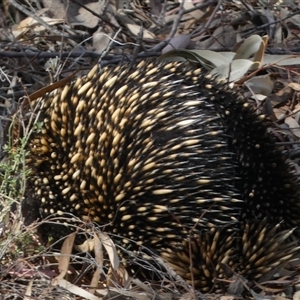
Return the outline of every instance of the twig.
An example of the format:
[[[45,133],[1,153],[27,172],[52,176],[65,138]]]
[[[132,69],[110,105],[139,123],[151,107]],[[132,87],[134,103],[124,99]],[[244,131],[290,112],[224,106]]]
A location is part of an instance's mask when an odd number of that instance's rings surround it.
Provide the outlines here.
[[[119,28],[112,39],[111,40],[107,47],[103,52],[100,57],[99,61],[101,61],[109,51],[112,47],[112,46],[117,38],[117,37],[122,30],[123,29]]]

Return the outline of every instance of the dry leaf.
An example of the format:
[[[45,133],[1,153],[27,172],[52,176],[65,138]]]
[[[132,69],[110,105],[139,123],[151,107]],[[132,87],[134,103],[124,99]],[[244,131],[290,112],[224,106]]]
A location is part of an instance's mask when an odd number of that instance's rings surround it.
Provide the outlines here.
[[[48,9],[52,17],[58,19],[66,19],[66,8],[62,0],[42,0],[43,6]]]
[[[33,29],[35,32],[39,32],[45,30],[45,27],[42,25],[36,20],[31,17],[27,17],[27,18],[21,21],[18,26],[14,29],[13,30],[13,34],[16,38],[22,34],[25,34],[29,29]],[[50,26],[63,23],[66,21],[63,19],[54,19],[46,17],[41,17],[39,18],[48,24]]]
[[[102,269],[98,267],[97,267],[93,275],[92,279],[90,283],[91,288],[88,289],[88,290],[91,294],[95,294],[96,290],[97,287],[101,276]]]
[[[285,121],[284,119],[285,124],[289,125],[291,131],[295,136],[300,137],[300,128],[298,123],[295,119],[291,117],[287,117],[286,119],[285,117]]]
[[[94,273],[90,284],[91,286],[91,288],[89,290],[90,293],[94,294],[96,290],[96,288],[100,279],[101,273],[103,269],[103,253],[102,244],[97,234],[94,234],[94,246],[95,259],[97,263],[97,267]]]
[[[244,83],[256,94],[260,94],[265,96],[269,96],[273,90],[274,86],[274,83],[269,74],[265,75],[257,76],[251,78]]]
[[[126,26],[131,33],[135,36],[138,36],[141,29],[142,29],[143,33],[143,37],[147,39],[154,39],[155,37],[155,35],[151,33],[151,32],[136,24],[127,24]]]
[[[131,278],[128,273],[125,267],[121,264],[120,264],[118,269],[116,270],[111,269],[113,268],[109,268],[107,279],[107,285],[110,286],[114,287],[117,286],[121,286],[127,289],[130,288],[131,282],[132,282]]]
[[[169,51],[177,49],[184,49],[189,45],[190,41],[191,40],[189,35],[185,35],[181,34],[182,35],[177,35],[171,39],[167,46],[162,49],[162,54],[166,53]]]
[[[79,296],[87,300],[102,300],[102,298],[95,296],[87,291],[71,283],[64,279],[57,279],[57,285],[65,289],[71,293],[75,295]]]
[[[84,8],[74,3],[68,6],[67,14],[67,18],[69,22],[73,25],[80,25],[89,28],[95,28],[97,25],[99,21],[99,17],[96,15],[102,15],[103,13],[105,2],[101,1],[92,2],[89,0],[81,0],[80,3],[92,11],[96,14],[92,14],[91,12]]]
[[[276,117],[277,120],[281,120],[285,118],[286,114],[286,109],[282,108],[274,108],[274,113]]]
[[[194,19],[199,20],[207,13],[205,12],[204,12],[199,9],[192,11],[189,13]],[[186,10],[193,9],[195,7],[192,1],[184,1],[183,5],[183,8]],[[182,3],[183,1],[184,0],[179,0],[180,3]]]
[[[247,59],[249,58],[258,52],[261,47],[261,44],[263,44],[263,41],[261,37],[257,35],[252,35],[244,40],[244,41],[240,46],[236,52],[236,56],[235,54],[234,60],[239,59]]]
[[[88,252],[93,251],[95,246],[94,244],[94,242],[95,244],[94,239],[89,239],[85,240],[83,244],[77,245],[74,246],[77,251],[84,252]]]
[[[24,295],[24,300],[30,300],[33,298],[31,297],[32,293],[33,279],[31,279],[28,283],[28,284],[26,288],[25,297]]]
[[[69,268],[70,259],[70,255],[71,255],[74,243],[75,237],[77,233],[78,232],[72,232],[64,241],[61,250],[60,256],[57,257],[57,258],[59,265],[59,270],[60,274],[55,278],[54,277],[54,281],[64,278],[64,277],[67,273]]]
[[[113,242],[107,234],[105,233],[99,232],[101,233],[98,233],[101,240],[102,244],[105,248],[109,256],[110,261],[112,265],[112,266],[115,270],[119,268],[120,261],[119,258],[116,248]]]
[[[97,31],[93,33],[93,46],[95,53],[97,53],[102,54],[107,48],[111,40],[111,37],[105,33],[103,31],[101,27],[99,27]]]
[[[291,82],[293,83],[289,83],[288,86],[292,88],[294,90],[298,92],[300,91],[300,84],[295,82]]]
[[[293,300],[300,300],[300,291],[296,291],[298,292],[295,292],[293,296]]]

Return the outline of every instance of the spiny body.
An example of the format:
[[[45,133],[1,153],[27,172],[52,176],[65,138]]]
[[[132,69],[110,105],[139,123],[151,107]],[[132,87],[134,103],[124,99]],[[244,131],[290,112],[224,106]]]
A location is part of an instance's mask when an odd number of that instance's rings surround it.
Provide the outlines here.
[[[192,258],[196,283],[204,291],[208,289],[214,276],[221,276],[220,263],[229,263],[234,270],[239,270],[238,265],[245,265],[241,271],[255,278],[281,262],[289,260],[296,251],[296,245],[283,242],[289,236],[282,228],[291,229],[299,224],[298,218],[300,210],[297,183],[290,169],[265,127],[263,117],[255,114],[244,100],[224,83],[219,83],[188,63],[160,63],[153,61],[143,61],[135,66],[121,65],[100,70],[97,65],[88,74],[34,102],[32,107],[41,113],[38,119],[44,122],[42,129],[31,136],[28,145],[29,154],[26,164],[33,170],[28,183],[30,198],[40,211],[43,218],[55,213],[71,213],[85,220],[90,220],[104,226],[106,231],[122,236],[124,243],[136,242],[152,249],[165,258],[185,279],[190,280],[188,242],[189,236],[193,246]],[[270,232],[260,241],[258,235],[248,236],[245,229],[253,223],[258,232]],[[266,258],[261,248],[270,248],[275,245],[273,258]],[[249,261],[250,251],[255,251],[257,257]],[[283,220],[282,226],[273,227]],[[274,257],[279,259],[274,263]]]

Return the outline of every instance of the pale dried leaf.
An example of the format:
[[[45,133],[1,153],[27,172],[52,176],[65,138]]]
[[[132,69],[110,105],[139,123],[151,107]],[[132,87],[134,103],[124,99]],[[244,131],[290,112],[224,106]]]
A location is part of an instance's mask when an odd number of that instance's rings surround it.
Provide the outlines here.
[[[29,29],[33,29],[34,31],[39,32],[45,30],[45,27],[42,25],[36,20],[31,17],[27,17],[19,23],[19,25],[12,31],[14,36],[17,37],[22,34],[23,34],[29,30]],[[63,19],[54,19],[46,17],[41,17],[39,18],[48,24],[50,26],[63,23],[66,21]]]
[[[194,293],[188,292],[190,293],[186,293],[182,294],[180,298],[178,299],[181,300],[194,300],[195,298],[193,294]]]
[[[100,279],[101,273],[103,269],[103,253],[102,244],[97,234],[94,234],[94,247],[95,259],[97,263],[97,267],[94,273],[90,284],[91,288],[89,290],[90,293],[94,294],[95,292]]]
[[[116,3],[116,8],[119,9],[126,10],[130,9],[130,2],[126,0],[117,0]]]
[[[104,4],[104,2],[98,2],[83,1],[87,3],[80,2],[92,11],[96,13],[94,14],[93,14],[86,9],[77,5],[78,4],[72,3],[73,4],[68,6],[67,15],[68,21],[73,25],[79,25],[84,26],[88,28],[94,28],[98,25],[99,19],[97,15],[99,15],[103,14]]]
[[[289,100],[293,95],[294,91],[285,83],[284,82],[284,87],[276,92],[276,94],[273,94],[271,95],[274,100],[278,103],[283,103]]]
[[[274,39],[274,44],[278,44],[282,42],[283,38],[282,38],[284,35],[281,24],[277,24],[279,25],[277,26],[276,27],[274,38],[273,41]],[[289,33],[289,28],[285,27],[285,31],[286,29]]]
[[[188,50],[194,53],[204,62],[210,62],[210,65],[213,67],[217,67],[226,64],[230,63],[230,61],[228,57],[231,57],[228,55],[229,56],[225,56],[217,52],[212,51],[208,50]]]
[[[293,300],[300,300],[300,291],[296,291],[298,292],[295,292],[293,296]]]
[[[202,11],[198,9],[196,10],[195,10],[189,13],[194,19],[199,20],[205,15],[205,12]],[[186,10],[193,9],[194,7],[194,5],[192,1],[189,1],[179,0],[180,4],[181,3],[184,1],[183,6],[184,9]]]
[[[140,293],[132,291],[130,291],[130,297],[134,298],[132,299],[143,300],[150,300],[154,298],[155,297],[155,293],[154,290],[152,294],[148,294],[140,292]],[[166,300],[166,298],[162,298],[164,299]]]
[[[119,258],[116,248],[113,242],[108,235],[102,232],[101,232],[99,233],[98,233],[101,240],[102,244],[105,248],[108,254],[112,266],[115,270],[119,268],[120,261]]]
[[[177,49],[184,49],[189,45],[190,41],[191,40],[189,35],[179,34],[181,35],[176,35],[176,36],[172,38],[166,47],[162,49],[162,54],[163,54],[169,51]]]
[[[143,33],[143,38],[152,39],[156,38],[155,37],[155,35],[146,29],[140,26],[141,25],[133,24],[127,24],[127,27],[128,29],[133,35],[138,36],[141,29],[142,29]]]
[[[267,97],[267,96],[260,94],[255,94],[255,99],[259,101],[264,101]]]
[[[150,292],[151,291],[151,287],[149,287],[149,285],[141,281],[140,279],[136,278],[132,278],[132,283],[133,283],[138,287],[143,290],[147,292]]]
[[[298,92],[300,91],[300,84],[295,82],[291,82],[293,83],[288,83],[289,88],[290,87],[294,90]]]
[[[293,113],[299,112],[300,110],[300,103],[297,103],[294,108],[293,111]]]
[[[103,252],[102,243],[99,238],[97,234],[95,232],[94,237],[94,247],[95,245],[94,251],[95,255],[95,259],[97,263],[100,267],[103,267]]]
[[[275,296],[274,300],[289,300],[290,298],[289,296],[289,298],[278,295],[275,295]]]
[[[61,18],[65,19],[66,17],[66,9],[64,3],[63,4],[61,0],[42,0],[43,6],[49,10],[51,14],[52,17],[56,19],[61,19]]]
[[[268,36],[263,36],[262,38],[262,42],[259,48],[254,55],[253,60],[253,61],[258,62],[262,64],[264,63],[264,57],[267,45],[268,45]]]
[[[143,38],[150,39],[154,39],[155,37],[155,35],[143,27],[140,27],[142,26],[136,24],[133,19],[129,18],[123,11],[119,9],[117,12],[116,17],[119,23],[123,24],[134,36],[139,36],[141,29],[143,33]]]
[[[264,35],[266,36],[262,36],[262,39],[265,45],[267,45],[269,40],[269,39],[268,35]]]
[[[33,283],[33,279],[31,279],[28,283],[27,287],[26,288],[25,297],[24,295],[24,300],[30,300],[32,299],[31,295],[32,297],[32,289]]]
[[[276,20],[274,15],[274,11],[271,11],[267,4],[265,7],[260,10],[260,13],[265,17],[260,19],[262,19],[262,20],[265,24],[269,24],[268,28],[266,29],[268,34],[271,38],[273,40],[274,35],[275,37],[275,32],[276,26],[275,24]],[[265,19],[267,20],[264,20]]]
[[[277,119],[277,120],[281,120],[285,118],[286,114],[286,109],[282,108],[274,108],[274,113]]]
[[[227,296],[222,296],[221,295],[220,300],[233,300],[237,298],[235,296],[231,296],[227,295],[229,296],[225,295]]]
[[[232,61],[235,55],[235,52],[217,52],[222,55],[228,63]]]
[[[121,264],[120,265],[118,271],[119,269],[119,271],[122,275],[123,283],[122,283],[125,289],[126,288],[130,288],[131,284],[131,278],[128,273],[126,268]]]
[[[88,300],[102,300],[102,298],[96,296],[81,288],[71,283],[64,279],[57,279],[56,284],[57,282],[57,285],[65,289],[71,293],[78,296],[82,297]]]
[[[247,59],[251,57],[252,56],[254,56],[264,43],[262,39],[259,35],[253,35],[245,39],[245,41],[241,44],[236,53],[236,54],[233,59],[235,60],[240,59]]]
[[[152,15],[157,17],[161,17],[161,15],[163,10],[163,6],[161,1],[159,0],[150,0],[151,13]]]
[[[292,117],[286,117],[284,121],[285,123],[285,124],[289,125],[291,131],[295,136],[300,137],[300,128],[298,122]]]
[[[91,288],[88,289],[88,290],[91,294],[95,294],[97,286],[99,282],[101,275],[102,270],[98,267],[97,267],[93,275],[92,279],[90,283]]]
[[[266,297],[255,292],[254,290],[250,289],[251,294],[255,300],[267,300]]]
[[[244,76],[248,71],[250,69],[259,67],[259,63],[252,62],[251,60],[241,59],[237,59],[228,64],[221,65],[217,67],[210,72],[212,75],[216,75],[220,78],[224,78],[229,80],[230,82],[238,80]]]
[[[27,27],[31,27],[31,28],[37,25],[44,28],[39,22],[31,17],[27,17],[27,18],[21,21],[17,27],[18,30],[27,29],[29,28]],[[62,19],[54,19],[47,17],[40,17],[40,19],[47,23],[49,25],[54,25],[59,24],[64,22],[64,20]]]
[[[274,86],[274,82],[272,80],[270,75],[268,74],[266,75],[256,76],[251,78],[244,83],[250,88],[252,92],[256,94],[260,94],[265,96],[269,96],[273,90]]]
[[[109,290],[105,289],[97,289],[97,293],[98,293],[103,296],[103,298],[107,299],[120,300],[128,299],[147,300],[156,299],[157,293],[154,291],[152,289],[150,293],[130,291],[122,289],[111,287],[110,286]],[[174,295],[165,293],[159,293],[159,299],[168,300],[174,299]]]
[[[230,25],[225,25],[225,27],[223,22],[220,26],[215,29],[211,36],[211,37],[206,40],[202,41],[199,44],[202,49],[219,50],[221,45],[226,48],[230,49],[234,47],[236,43],[237,42],[235,29]]]
[[[67,273],[69,268],[70,259],[70,255],[71,255],[74,243],[75,237],[77,233],[78,232],[74,232],[67,236],[67,237],[64,241],[60,252],[60,256],[57,257],[58,262],[59,266],[59,270],[60,274],[55,278],[56,280],[64,278],[64,277]]]
[[[97,31],[93,34],[93,44],[94,52],[97,53],[102,54],[107,48],[111,40],[110,36],[103,32],[103,31],[100,26]]]
[[[300,116],[299,105],[296,111],[296,109],[292,112],[296,115],[294,115],[296,121],[299,123],[300,119]]]
[[[298,14],[294,14],[293,16],[289,16],[288,21],[290,23],[291,23],[299,28],[300,28],[300,15]],[[281,8],[280,11],[280,18],[283,19],[287,17],[290,13],[291,12],[285,9]]]
[[[94,239],[89,239],[85,240],[83,244],[78,245],[74,245],[74,246],[77,251],[84,252],[88,252],[93,251],[95,246],[94,244],[94,242],[95,244]]]
[[[264,59],[264,65],[271,64],[275,64],[281,66],[297,65],[300,64],[300,59],[299,55],[275,55],[265,54]]]
[[[110,267],[107,276],[107,285],[113,287],[117,286],[121,286],[128,289],[130,287],[132,280],[132,279],[129,275],[125,267],[121,264],[120,264],[118,269],[116,270]]]
[[[21,229],[24,224],[23,223],[21,220],[16,220],[16,222],[14,222],[14,225],[11,229],[11,233],[13,234],[17,234],[21,232]]]

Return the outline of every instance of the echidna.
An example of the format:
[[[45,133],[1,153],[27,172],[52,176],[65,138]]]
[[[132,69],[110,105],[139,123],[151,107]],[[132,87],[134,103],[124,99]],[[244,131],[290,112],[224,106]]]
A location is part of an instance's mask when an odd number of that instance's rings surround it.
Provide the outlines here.
[[[38,209],[42,219],[54,213],[70,213],[85,220],[90,220],[104,226],[106,231],[122,236],[125,244],[132,240],[149,248],[162,256],[182,277],[191,282],[192,277],[189,262],[193,262],[193,273],[196,286],[206,292],[213,284],[213,279],[222,276],[221,263],[227,264],[235,271],[255,279],[285,262],[290,260],[298,249],[295,244],[286,242],[292,228],[299,225],[300,206],[297,182],[282,154],[267,131],[263,117],[255,114],[244,99],[226,85],[204,74],[201,70],[188,63],[176,62],[167,63],[145,60],[134,66],[126,64],[101,69],[96,65],[88,75],[52,92],[32,103],[32,109],[39,112],[38,121],[43,121],[42,129],[29,137],[27,165],[31,170],[28,186],[27,197]],[[62,234],[58,227],[47,227],[51,234]]]

